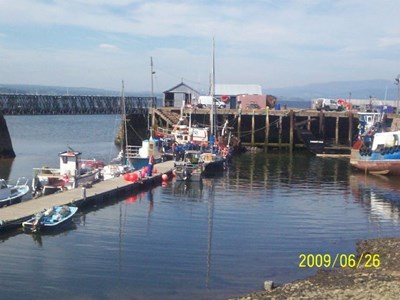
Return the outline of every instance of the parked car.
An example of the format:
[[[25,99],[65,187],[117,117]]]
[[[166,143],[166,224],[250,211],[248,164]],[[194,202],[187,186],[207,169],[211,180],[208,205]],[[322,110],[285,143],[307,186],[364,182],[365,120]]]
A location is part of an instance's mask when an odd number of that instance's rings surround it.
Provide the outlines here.
[[[197,107],[201,108],[210,107],[212,106],[213,100],[215,105],[217,108],[225,108],[226,106],[226,104],[218,99],[211,96],[199,96],[198,101]]]

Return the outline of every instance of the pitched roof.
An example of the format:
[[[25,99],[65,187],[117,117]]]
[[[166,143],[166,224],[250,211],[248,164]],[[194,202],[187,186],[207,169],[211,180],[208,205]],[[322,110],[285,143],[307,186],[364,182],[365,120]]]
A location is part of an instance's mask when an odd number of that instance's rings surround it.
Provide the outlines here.
[[[163,92],[163,93],[170,92],[180,92],[185,93],[189,91],[192,91],[198,94],[198,92],[189,86],[187,85],[183,82],[182,82],[177,85]]]

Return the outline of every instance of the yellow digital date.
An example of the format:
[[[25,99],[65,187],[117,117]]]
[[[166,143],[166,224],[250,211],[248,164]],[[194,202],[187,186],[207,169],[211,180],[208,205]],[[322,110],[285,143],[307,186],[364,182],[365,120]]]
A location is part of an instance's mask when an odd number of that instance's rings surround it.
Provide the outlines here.
[[[362,253],[361,255],[357,256],[354,254],[342,254],[338,253],[334,255],[330,254],[305,254],[303,253],[299,255],[299,268],[333,268],[337,267],[346,268],[358,268],[362,267],[367,268],[379,268],[381,263],[379,254]]]

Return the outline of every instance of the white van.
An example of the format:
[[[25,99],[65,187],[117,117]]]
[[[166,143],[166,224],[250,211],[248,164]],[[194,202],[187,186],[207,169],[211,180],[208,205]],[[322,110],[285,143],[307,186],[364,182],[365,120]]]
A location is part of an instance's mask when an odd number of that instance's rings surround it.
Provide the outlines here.
[[[215,104],[217,108],[225,108],[226,106],[226,104],[218,99],[214,97],[214,98],[211,96],[200,96],[198,97],[197,106],[201,108],[207,107],[211,107],[212,103],[213,99]]]

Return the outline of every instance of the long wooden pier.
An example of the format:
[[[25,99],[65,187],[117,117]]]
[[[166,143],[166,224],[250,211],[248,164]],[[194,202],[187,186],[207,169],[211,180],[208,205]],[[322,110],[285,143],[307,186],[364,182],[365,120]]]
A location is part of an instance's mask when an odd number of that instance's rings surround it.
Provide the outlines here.
[[[142,182],[129,182],[124,180],[123,177],[118,177],[96,183],[90,188],[78,188],[60,193],[45,196],[15,204],[6,207],[0,208],[0,233],[21,227],[22,223],[36,213],[48,208],[61,205],[73,205],[79,208],[98,205],[117,196],[126,195],[134,195],[145,189],[158,185],[162,182],[162,174],[166,174],[170,177],[172,173],[173,165],[173,161],[168,161],[154,165],[157,173],[149,177],[143,178]]]
[[[305,145],[299,134],[300,129],[308,130],[317,139],[328,141],[333,145],[350,148],[356,135],[357,137],[359,120],[356,111],[318,111],[314,109],[310,109],[288,108],[280,110],[270,109],[218,109],[216,115],[218,127],[222,128],[223,124],[227,121],[234,135],[241,141],[242,145],[250,147],[255,147],[267,149],[272,148],[280,148],[292,151],[297,148],[304,148]],[[157,125],[166,128],[172,128],[179,118],[181,111],[176,108],[158,108],[151,110],[154,130],[157,130]],[[210,109],[184,108],[183,113],[192,123],[203,124],[209,124],[210,120]],[[387,118],[392,119],[394,114],[388,114]]]

